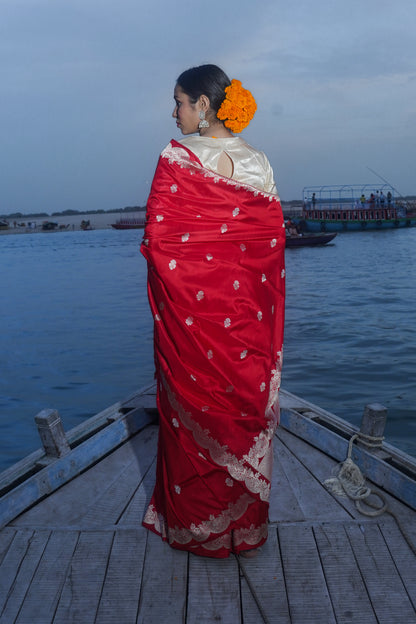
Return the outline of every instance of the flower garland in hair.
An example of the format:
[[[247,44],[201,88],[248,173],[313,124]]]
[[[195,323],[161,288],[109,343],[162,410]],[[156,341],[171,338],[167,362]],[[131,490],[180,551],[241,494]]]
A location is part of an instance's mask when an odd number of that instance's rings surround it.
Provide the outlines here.
[[[230,86],[226,87],[225,92],[226,96],[221,105],[217,114],[218,119],[223,120],[225,126],[235,133],[240,133],[249,124],[255,113],[257,108],[255,100],[250,91],[243,88],[240,80],[232,79]]]

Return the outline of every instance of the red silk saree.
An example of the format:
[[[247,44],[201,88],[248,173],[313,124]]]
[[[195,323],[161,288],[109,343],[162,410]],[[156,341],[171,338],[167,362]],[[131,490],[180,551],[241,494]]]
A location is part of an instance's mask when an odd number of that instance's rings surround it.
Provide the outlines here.
[[[204,168],[191,151],[172,140],[160,156],[148,202],[147,221],[141,250],[148,262],[148,294],[154,321],[154,344],[160,426],[155,489],[143,522],[144,526],[158,534],[173,547],[206,556],[221,557],[258,547],[266,540],[272,459],[272,440],[278,421],[278,394],[281,368],[284,314],[284,265],[285,231],[279,198],[221,176]]]

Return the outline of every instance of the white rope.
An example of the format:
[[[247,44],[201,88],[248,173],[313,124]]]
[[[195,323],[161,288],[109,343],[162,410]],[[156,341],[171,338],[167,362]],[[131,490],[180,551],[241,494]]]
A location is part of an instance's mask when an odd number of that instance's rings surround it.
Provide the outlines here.
[[[346,496],[355,502],[356,507],[361,514],[371,517],[376,517],[382,515],[387,509],[387,503],[384,497],[380,492],[373,490],[366,485],[366,481],[358,466],[353,461],[351,457],[352,453],[353,442],[363,434],[354,434],[349,441],[347,459],[336,467],[336,475],[324,482],[325,487],[335,494]],[[364,435],[372,446],[380,445],[382,439]],[[377,497],[381,502],[380,506],[368,500],[370,496]],[[370,510],[363,507],[364,504],[373,509]]]
[[[334,494],[340,496],[346,496],[353,500],[358,511],[362,514],[369,517],[376,517],[386,513],[390,514],[395,520],[400,531],[413,553],[416,555],[416,547],[397,515],[390,509],[384,496],[381,492],[372,489],[366,485],[365,479],[359,468],[351,459],[353,443],[356,439],[367,438],[368,442],[363,442],[369,446],[381,446],[383,438],[372,437],[359,433],[353,435],[349,442],[347,459],[336,467],[337,474],[331,478],[324,481],[325,487]],[[376,497],[381,501],[381,505],[377,505],[374,501],[370,500],[369,496]],[[363,508],[363,504],[372,509]]]
[[[372,436],[365,434],[360,431],[359,433],[352,437],[355,439],[357,437],[361,442],[367,446],[372,447],[380,447],[385,438],[382,436],[380,437]]]

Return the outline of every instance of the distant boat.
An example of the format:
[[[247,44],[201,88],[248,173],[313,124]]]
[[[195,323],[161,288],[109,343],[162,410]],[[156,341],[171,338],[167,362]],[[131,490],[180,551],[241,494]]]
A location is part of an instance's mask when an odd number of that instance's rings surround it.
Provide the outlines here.
[[[91,230],[93,229],[90,223],[90,220],[82,220],[80,226],[81,230]]]
[[[303,206],[302,217],[297,222],[302,232],[327,232],[360,231],[383,229],[391,229],[416,226],[416,206],[399,198],[395,197],[395,189],[387,183],[380,186],[364,185],[317,186],[303,188]]]
[[[304,234],[297,236],[286,236],[286,247],[312,246],[323,245],[328,243],[336,237],[337,233],[319,233],[313,234]]]
[[[44,221],[42,224],[42,231],[55,231],[58,227],[58,223],[50,221]]]
[[[130,229],[137,229],[144,228],[145,224],[145,215],[138,217],[129,217],[121,218],[110,225],[115,229],[123,230]]]
[[[4,219],[0,220],[0,230],[4,230],[9,228],[9,222],[6,220],[2,220]]]

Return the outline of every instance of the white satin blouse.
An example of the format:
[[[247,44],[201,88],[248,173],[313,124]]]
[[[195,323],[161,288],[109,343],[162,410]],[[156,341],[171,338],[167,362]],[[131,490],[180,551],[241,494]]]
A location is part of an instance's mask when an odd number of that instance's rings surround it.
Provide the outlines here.
[[[232,179],[242,183],[251,185],[260,190],[270,193],[277,194],[272,167],[264,153],[255,149],[240,137],[219,138],[207,137],[194,135],[181,139],[179,142],[192,151],[198,158],[203,166],[212,171],[217,172],[218,159],[223,151],[231,158],[233,164],[233,172]]]

